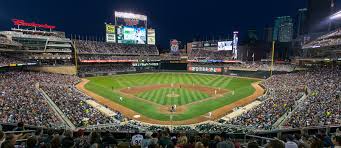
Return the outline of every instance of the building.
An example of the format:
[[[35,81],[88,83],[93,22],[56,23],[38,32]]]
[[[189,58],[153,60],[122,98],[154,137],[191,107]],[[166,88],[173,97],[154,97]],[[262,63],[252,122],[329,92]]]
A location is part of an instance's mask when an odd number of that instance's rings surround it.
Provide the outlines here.
[[[248,30],[248,39],[250,40],[254,40],[254,41],[258,40],[257,30],[255,28],[251,28],[249,29]]]
[[[329,17],[333,12],[333,11],[335,0],[308,0],[308,6],[307,21],[308,33],[311,33],[324,32],[329,30],[330,24],[331,23],[328,19],[328,15]]]
[[[307,17],[308,9],[306,8],[301,8],[303,9],[299,9],[298,12],[297,20],[296,25],[296,37],[298,37],[302,35],[306,34],[307,30],[306,26],[307,22],[305,21],[307,21]]]
[[[282,17],[277,17],[275,20],[274,28],[273,33],[273,40],[279,42],[291,42],[293,37],[293,25],[292,18],[289,16],[280,16]]]
[[[268,42],[272,42],[273,38],[273,28],[268,26],[267,25],[264,29],[263,36],[263,41]]]

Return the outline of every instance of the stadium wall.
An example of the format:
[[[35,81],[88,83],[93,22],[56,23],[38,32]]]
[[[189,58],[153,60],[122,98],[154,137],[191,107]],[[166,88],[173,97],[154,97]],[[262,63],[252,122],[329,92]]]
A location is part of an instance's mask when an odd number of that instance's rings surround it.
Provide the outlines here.
[[[161,64],[160,69],[163,70],[182,70],[186,71],[187,69],[187,63],[171,63],[161,62]]]

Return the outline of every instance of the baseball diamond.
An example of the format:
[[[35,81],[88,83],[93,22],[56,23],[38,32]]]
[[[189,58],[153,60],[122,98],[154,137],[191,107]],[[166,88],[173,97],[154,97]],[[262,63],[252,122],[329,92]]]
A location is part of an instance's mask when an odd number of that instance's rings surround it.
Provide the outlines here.
[[[165,124],[176,122],[171,124],[194,123],[209,120],[204,118],[207,113],[213,111],[213,118],[221,117],[236,107],[248,104],[261,95],[263,91],[261,87],[255,87],[260,80],[251,78],[232,77],[219,75],[196,74],[190,73],[145,73],[143,74],[133,74],[93,77],[83,79],[83,82],[78,85],[78,88],[94,98],[99,102],[121,112],[129,117],[133,117],[137,115],[142,116],[138,120],[152,123]],[[169,108],[174,105],[178,106],[175,112],[170,112]],[[222,110],[228,106],[229,109]],[[249,99],[248,101],[242,101],[245,99]],[[252,99],[250,100],[250,95]]]

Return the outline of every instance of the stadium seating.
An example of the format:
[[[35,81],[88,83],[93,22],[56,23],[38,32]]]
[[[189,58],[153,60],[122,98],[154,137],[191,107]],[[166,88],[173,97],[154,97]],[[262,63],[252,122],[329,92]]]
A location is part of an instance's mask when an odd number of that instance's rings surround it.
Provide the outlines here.
[[[21,46],[23,45],[19,43],[11,40],[6,37],[7,36],[1,35],[0,36],[0,44],[1,46],[0,47],[4,45],[20,46]]]
[[[8,66],[10,64],[20,64],[24,62],[24,61],[17,58],[8,56],[4,54],[0,54],[0,67],[3,66]]]
[[[334,128],[334,132],[328,132],[325,128],[311,129],[311,132],[305,132],[301,133],[296,131],[281,131],[280,136],[270,136],[271,134],[260,136],[240,133],[236,134],[223,132],[213,134],[203,133],[198,133],[193,131],[189,132],[182,132],[190,130],[186,128],[180,128],[183,130],[178,132],[171,131],[167,128],[160,128],[157,132],[133,133],[121,133],[106,131],[90,131],[82,129],[78,129],[73,131],[64,129],[45,129],[28,127],[20,122],[18,125],[4,125],[4,131],[0,130],[0,146],[4,148],[11,147],[53,147],[82,147],[86,148],[91,147],[170,147],[179,148],[184,147],[207,148],[227,147],[230,148],[240,147],[255,148],[259,147],[274,148],[284,148],[289,146],[296,147],[313,147],[311,148],[333,147],[338,148],[341,144],[341,134],[339,130]],[[204,128],[208,125],[205,125],[200,128]]]
[[[337,46],[341,44],[341,37],[340,39],[341,34],[341,30],[339,29],[336,30],[321,36],[316,39],[309,42],[301,47],[304,49],[315,48],[328,47],[333,46]]]
[[[108,73],[125,72],[133,72],[137,70],[130,64],[128,63],[123,63],[121,64],[98,64],[86,65],[82,65],[79,69],[79,73]]]
[[[249,126],[262,129],[270,129],[274,128],[273,126],[278,119],[283,117],[288,119],[284,125],[291,127],[299,127],[340,125],[340,113],[339,105],[341,100],[336,97],[340,94],[341,89],[339,85],[341,81],[341,74],[339,68],[331,69],[326,69],[322,68],[305,72],[300,72],[273,76],[262,83],[266,87],[268,91],[265,96],[266,100],[258,107],[251,110],[239,117],[227,122],[233,124]],[[302,98],[303,93],[306,93],[306,89],[310,90],[307,97],[302,102],[298,101]]]
[[[105,42],[93,41],[75,40],[75,45],[78,50],[80,54],[102,54],[121,55],[159,55],[159,53],[155,45],[133,45],[117,44],[107,43]]]
[[[230,51],[221,51],[213,50],[197,49],[192,49],[192,51],[188,54],[189,60],[229,60],[231,59],[231,55]]]

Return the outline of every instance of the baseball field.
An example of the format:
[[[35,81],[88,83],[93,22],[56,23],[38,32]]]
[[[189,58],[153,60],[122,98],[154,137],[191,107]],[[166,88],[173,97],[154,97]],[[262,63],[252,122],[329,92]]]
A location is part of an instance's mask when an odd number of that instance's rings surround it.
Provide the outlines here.
[[[232,77],[217,75],[198,74],[186,73],[145,73],[141,74],[131,74],[107,76],[95,77],[90,77],[83,80],[77,87],[79,89],[95,99],[100,103],[120,112],[129,117],[138,120],[150,123],[159,124],[190,124],[219,118],[232,111],[233,108],[245,105],[252,102],[259,96],[263,94],[264,90],[258,85],[259,79]],[[175,111],[171,113],[171,107],[176,107]],[[207,115],[211,111],[211,116]]]

